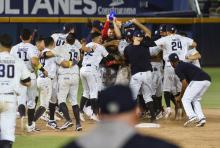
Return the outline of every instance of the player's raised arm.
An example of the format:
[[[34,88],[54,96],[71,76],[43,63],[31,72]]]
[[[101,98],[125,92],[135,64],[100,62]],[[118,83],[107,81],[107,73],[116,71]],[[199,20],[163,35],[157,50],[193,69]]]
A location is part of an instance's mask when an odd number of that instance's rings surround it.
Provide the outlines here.
[[[133,20],[129,20],[134,24],[140,29],[144,31],[146,37],[147,36],[151,38],[151,32],[146,26],[142,24],[135,18],[131,19]]]
[[[117,19],[115,16],[113,19],[113,23],[115,35],[117,39],[121,39],[122,37],[120,29],[118,25],[117,24]]]

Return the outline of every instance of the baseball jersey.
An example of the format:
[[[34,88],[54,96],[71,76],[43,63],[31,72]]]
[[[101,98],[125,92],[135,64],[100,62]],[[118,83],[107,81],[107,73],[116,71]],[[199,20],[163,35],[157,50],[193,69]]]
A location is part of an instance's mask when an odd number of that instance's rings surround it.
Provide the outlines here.
[[[155,41],[156,45],[161,47],[163,51],[163,58],[165,62],[165,65],[168,66],[170,65],[170,62],[168,60],[169,55],[172,53],[176,53],[179,57],[179,59],[184,61],[185,59],[185,57],[189,48],[193,43],[193,40],[187,37],[184,37],[177,34],[172,34],[165,37],[163,37]]]
[[[77,64],[80,60],[80,50],[81,46],[73,44],[74,45],[67,44],[63,44],[65,45],[59,46],[59,47],[55,49],[58,54],[58,64],[60,64],[63,60],[68,61],[73,61],[73,63],[77,63],[75,65],[70,68],[63,68],[61,65],[58,69],[58,74],[71,74],[76,73],[74,74],[79,74],[79,68]]]
[[[121,55],[124,55],[125,46],[126,48],[129,44],[125,39],[121,39],[123,40],[120,40],[118,47],[118,49]]]
[[[40,58],[40,62],[44,68],[48,73],[48,77],[54,79],[56,75],[56,71],[57,67],[56,62],[56,57],[53,57],[49,58]],[[44,77],[44,75],[39,69],[38,74],[40,77]],[[41,52],[43,53],[49,51],[51,51],[51,49],[46,48]]]
[[[35,47],[37,46],[35,46],[30,43],[24,43],[22,42],[18,44],[13,47],[12,46],[11,53],[11,54],[18,58],[19,58],[24,61],[29,71],[34,72],[34,68],[32,66],[31,59],[34,57],[38,57],[39,53],[37,48]]]
[[[84,54],[82,65],[85,66],[89,64],[93,66],[99,67],[99,64],[103,57],[105,57],[109,54],[108,53],[104,46],[101,45],[93,42],[91,42],[89,43],[85,46],[92,49],[90,50],[92,51],[86,52]],[[94,44],[96,46],[95,49],[93,49],[92,48],[94,48]]]
[[[182,62],[182,61],[176,66],[175,71],[176,75],[178,76],[181,81],[185,79],[186,79],[189,84],[192,81],[201,81],[206,80],[211,81],[211,79],[209,75],[205,72],[199,68],[194,65],[190,63]]]
[[[26,66],[24,62],[18,58],[11,55],[7,52],[0,52],[0,88],[0,93],[4,93],[19,92],[20,80],[24,80],[30,77],[30,73]]]
[[[59,46],[64,45],[66,40],[67,35],[68,37],[68,32],[67,34],[59,33],[55,33],[50,36],[54,39],[54,40],[56,47]],[[79,41],[79,40],[76,39],[74,45],[80,47],[81,49],[81,45]]]

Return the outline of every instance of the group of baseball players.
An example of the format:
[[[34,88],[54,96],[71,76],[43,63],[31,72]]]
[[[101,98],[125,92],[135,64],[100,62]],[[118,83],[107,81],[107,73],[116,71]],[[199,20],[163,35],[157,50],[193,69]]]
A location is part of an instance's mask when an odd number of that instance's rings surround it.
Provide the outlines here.
[[[0,93],[0,139],[2,145],[11,145],[15,138],[14,136],[16,119],[16,110],[21,121],[27,115],[28,119],[26,127],[28,132],[34,132],[39,131],[36,124],[37,120],[41,118],[47,121],[46,126],[53,129],[64,130],[74,125],[69,112],[69,106],[66,101],[69,100],[75,119],[75,128],[77,132],[82,130],[81,122],[85,121],[85,115],[94,121],[99,121],[99,103],[97,100],[100,91],[110,86],[117,84],[129,85],[133,92],[133,98],[140,108],[139,117],[149,116],[150,122],[154,122],[161,118],[169,118],[172,112],[171,105],[171,100],[175,106],[176,120],[182,119],[184,110],[188,118],[183,126],[195,125],[199,127],[205,125],[206,119],[202,111],[200,102],[201,97],[208,88],[211,83],[211,79],[209,75],[200,69],[199,59],[202,57],[196,49],[197,44],[183,33],[178,34],[174,25],[167,25],[163,24],[153,33],[144,25],[134,18],[122,24],[117,18],[110,19],[108,15],[103,27],[99,21],[91,22],[91,31],[88,37],[79,41],[75,34],[75,30],[72,24],[66,24],[62,33],[55,33],[48,37],[37,36],[34,40],[34,45],[32,44],[33,40],[32,32],[28,29],[22,29],[20,36],[21,42],[12,47],[12,39],[6,34],[1,35],[0,46],[0,84],[1,88]],[[81,79],[83,90],[79,105],[77,99],[80,80]],[[56,120],[60,118],[56,114],[65,119],[64,124],[58,127]],[[164,95],[166,106],[165,110],[162,105],[162,95]],[[113,106],[107,106],[108,110],[116,111],[117,107]]]

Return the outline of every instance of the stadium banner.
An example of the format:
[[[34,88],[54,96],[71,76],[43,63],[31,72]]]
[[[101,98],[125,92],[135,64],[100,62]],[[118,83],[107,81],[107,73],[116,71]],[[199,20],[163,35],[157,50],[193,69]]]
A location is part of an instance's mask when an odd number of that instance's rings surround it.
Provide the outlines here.
[[[174,6],[174,0],[166,0],[166,2],[163,0],[0,0],[0,17],[87,17],[91,16],[92,17],[102,17],[108,14],[112,11],[119,17],[135,17],[143,13],[149,12],[172,11]]]

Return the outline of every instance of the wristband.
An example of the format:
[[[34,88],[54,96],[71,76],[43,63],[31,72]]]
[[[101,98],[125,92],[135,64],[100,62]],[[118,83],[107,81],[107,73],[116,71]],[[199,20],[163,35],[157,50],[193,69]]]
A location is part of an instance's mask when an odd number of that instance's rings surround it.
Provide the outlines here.
[[[70,68],[73,64],[73,62],[72,61],[68,61],[69,65]]]
[[[39,68],[37,69],[43,72],[45,71],[45,70],[41,64],[39,64],[37,68]]]

